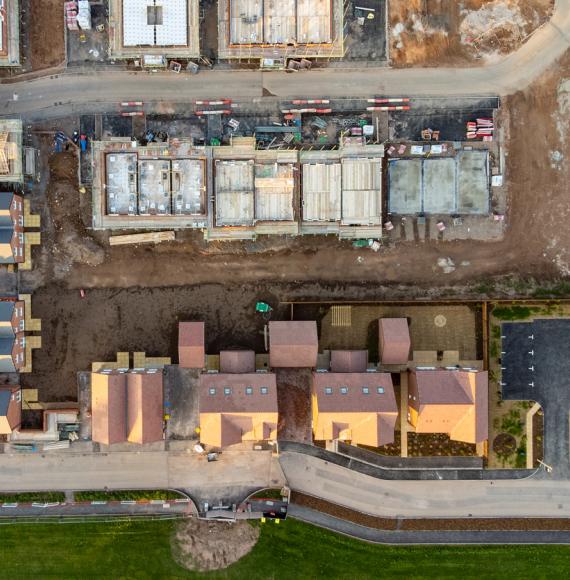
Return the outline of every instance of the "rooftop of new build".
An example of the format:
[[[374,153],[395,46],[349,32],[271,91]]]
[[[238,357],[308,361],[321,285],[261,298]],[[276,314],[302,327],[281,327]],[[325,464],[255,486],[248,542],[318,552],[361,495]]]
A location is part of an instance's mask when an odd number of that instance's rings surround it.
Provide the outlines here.
[[[19,0],[0,0],[0,67],[11,67],[20,65],[19,44]]]
[[[199,27],[198,0],[111,0],[109,4],[109,37],[111,56],[120,59],[135,59],[148,55],[169,57],[194,58],[199,56]]]
[[[219,57],[223,59],[234,59],[247,58],[270,59],[292,57],[330,58],[343,56],[343,0],[220,0],[218,4],[218,45]]]

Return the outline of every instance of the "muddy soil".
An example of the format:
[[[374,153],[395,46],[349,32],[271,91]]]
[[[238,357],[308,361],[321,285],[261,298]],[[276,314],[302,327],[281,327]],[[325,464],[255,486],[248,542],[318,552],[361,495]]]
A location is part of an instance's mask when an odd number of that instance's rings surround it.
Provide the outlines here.
[[[259,535],[259,527],[250,525],[247,521],[235,522],[218,522],[199,520],[195,518],[189,518],[179,523],[172,541],[172,550],[175,560],[182,566],[190,570],[203,571],[208,571],[224,569],[236,562],[251,551],[257,542]]]
[[[209,351],[216,352],[221,347],[245,346],[263,353],[262,320],[254,314],[255,300],[265,300],[276,306],[283,300],[363,300],[507,297],[536,290],[537,284],[551,286],[570,273],[570,241],[568,191],[570,164],[562,162],[570,156],[570,82],[570,55],[566,56],[555,70],[544,75],[533,87],[504,100],[501,115],[506,116],[506,180],[509,186],[508,228],[503,242],[407,242],[385,247],[378,254],[329,237],[261,238],[256,242],[205,245],[198,232],[177,232],[176,242],[157,246],[107,247],[108,233],[94,232],[85,227],[89,216],[88,195],[77,192],[75,155],[70,152],[51,157],[45,172],[50,181],[33,194],[33,207],[42,211],[42,247],[34,249],[34,271],[19,274],[20,290],[33,292],[33,316],[43,318],[43,348],[34,352],[34,372],[23,379],[26,386],[38,388],[43,399],[62,400],[76,395],[75,372],[88,369],[92,361],[113,359],[117,350],[144,350],[150,355],[176,356],[176,321],[183,319],[206,320]],[[456,264],[466,261],[470,264],[444,275],[436,263],[440,257],[451,257]],[[286,307],[274,312],[279,319],[289,316]],[[87,297],[81,300],[78,289],[86,289]]]
[[[390,57],[394,66],[460,66],[481,64],[485,60],[517,50],[531,33],[548,20],[552,12],[554,0],[432,0],[390,0],[389,6],[390,32]]]
[[[64,15],[64,0],[33,0],[29,3],[29,20],[28,41],[30,45],[30,58],[33,71],[61,65],[65,60]]]

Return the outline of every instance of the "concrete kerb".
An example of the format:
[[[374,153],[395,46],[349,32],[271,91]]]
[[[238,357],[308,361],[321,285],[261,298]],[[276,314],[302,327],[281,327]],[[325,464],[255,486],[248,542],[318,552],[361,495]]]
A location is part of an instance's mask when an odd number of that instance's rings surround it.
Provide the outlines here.
[[[435,480],[483,480],[514,479],[521,480],[535,476],[540,469],[529,470],[525,469],[493,470],[470,468],[440,468],[418,467],[411,468],[393,467],[389,465],[381,465],[382,456],[378,456],[378,463],[374,464],[366,462],[310,445],[294,442],[280,441],[280,452],[298,453],[315,457],[328,462],[378,479],[389,480],[420,480],[424,481]]]
[[[291,504],[289,517],[344,536],[373,544],[401,546],[412,545],[491,545],[498,544],[521,545],[566,545],[570,544],[570,532],[544,532],[536,531],[532,532],[510,531],[499,532],[459,531],[444,532],[440,531],[398,531],[373,529],[340,519],[317,511]]]
[[[532,408],[526,412],[526,465],[527,469],[532,469],[534,466],[534,447],[533,443],[534,439],[533,419],[537,412],[542,408],[539,403],[535,402]]]

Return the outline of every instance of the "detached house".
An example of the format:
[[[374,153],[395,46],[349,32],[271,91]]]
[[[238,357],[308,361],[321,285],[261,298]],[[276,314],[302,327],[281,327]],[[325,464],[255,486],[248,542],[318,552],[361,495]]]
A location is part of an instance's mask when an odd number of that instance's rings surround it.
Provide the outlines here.
[[[391,375],[387,373],[367,371],[367,351],[332,351],[331,356],[331,372],[313,372],[312,396],[313,439],[322,441],[339,440],[376,447],[394,443],[394,433],[398,412]]]
[[[416,369],[410,371],[408,393],[408,420],[417,433],[447,433],[451,439],[474,444],[488,440],[488,376],[486,371],[458,369]]]
[[[253,351],[221,351],[220,356],[220,372],[203,373],[200,378],[200,439],[202,443],[218,447],[223,447],[247,441],[276,440],[277,435],[278,413],[276,375],[267,371],[255,372],[255,356]]]

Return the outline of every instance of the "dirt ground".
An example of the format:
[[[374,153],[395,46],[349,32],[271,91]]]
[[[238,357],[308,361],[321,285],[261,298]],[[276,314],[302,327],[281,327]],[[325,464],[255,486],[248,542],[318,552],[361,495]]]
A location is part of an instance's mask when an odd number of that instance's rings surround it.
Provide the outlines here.
[[[554,4],[553,0],[390,0],[389,8],[390,42],[390,55],[393,66],[425,66],[460,65],[481,62],[516,50],[535,29],[548,20]]]
[[[182,566],[190,570],[208,571],[223,569],[236,562],[251,551],[257,542],[259,535],[259,527],[254,527],[245,521],[232,523],[206,521],[195,518],[189,518],[179,523],[172,541],[172,550],[175,560]]]
[[[29,12],[28,21],[28,38],[31,66],[33,70],[39,70],[59,65],[63,63],[65,59],[64,18],[63,6],[65,0],[24,0]]]
[[[176,324],[179,319],[204,319],[207,323],[208,348],[214,353],[218,348],[244,345],[263,352],[262,321],[254,313],[255,300],[264,300],[275,306],[286,300],[377,300],[506,297],[537,293],[537,284],[567,288],[559,280],[570,273],[570,241],[568,191],[570,165],[561,161],[570,156],[570,81],[570,55],[565,56],[556,70],[545,74],[534,86],[503,101],[501,125],[506,127],[506,178],[509,188],[508,228],[502,242],[461,242],[411,241],[385,246],[378,254],[332,237],[262,238],[255,242],[205,244],[199,232],[177,232],[177,241],[165,245],[109,248],[106,233],[89,231],[90,195],[77,193],[75,153],[53,155],[32,195],[32,208],[42,213],[42,246],[33,250],[34,270],[19,273],[20,291],[33,292],[33,315],[43,319],[43,348],[34,352],[34,372],[26,376],[23,383],[40,389],[40,397],[60,400],[75,396],[75,372],[88,369],[92,361],[113,359],[117,350],[144,350],[150,355],[170,355],[176,361]],[[445,275],[437,265],[438,258],[449,256],[457,264],[467,261],[468,265]],[[275,317],[287,317],[287,309],[277,309]],[[80,288],[87,290],[87,299],[79,298]],[[42,152],[47,152],[49,141],[44,140]]]
[[[312,377],[311,369],[277,369],[278,399],[279,416],[278,435],[278,440],[291,440],[306,443],[312,443],[311,422],[311,401],[310,397]]]

